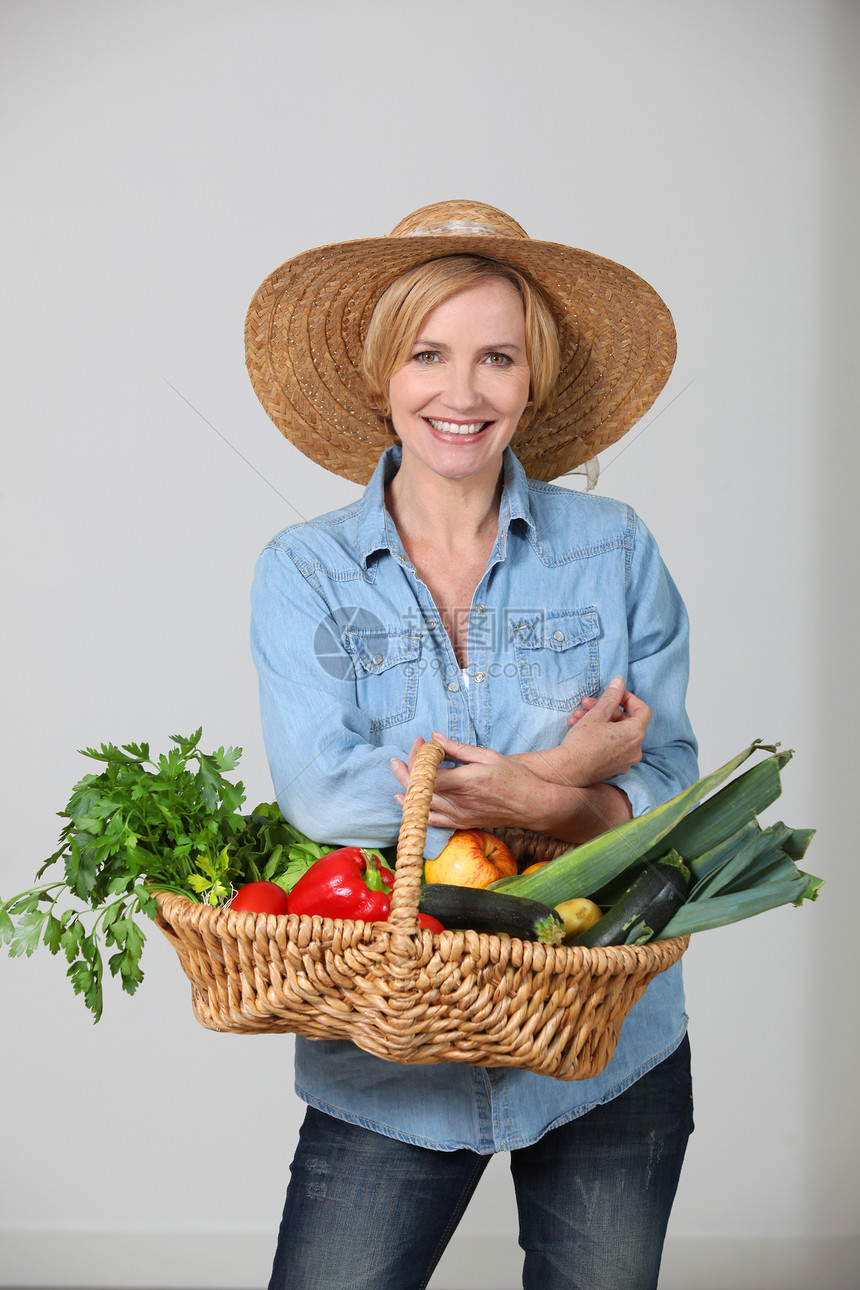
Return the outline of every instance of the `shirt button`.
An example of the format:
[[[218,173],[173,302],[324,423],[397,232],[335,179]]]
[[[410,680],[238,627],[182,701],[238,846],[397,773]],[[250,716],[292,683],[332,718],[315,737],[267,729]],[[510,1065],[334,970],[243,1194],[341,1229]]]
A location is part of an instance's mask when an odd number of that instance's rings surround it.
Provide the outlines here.
[[[485,681],[485,673],[479,672],[474,674],[474,681],[479,683]]]
[[[447,683],[447,689],[452,692],[456,692],[460,689],[459,684],[455,681],[451,681]]]
[[[384,655],[378,653],[374,655],[372,660],[374,664],[378,666],[384,661]]]
[[[437,627],[437,623],[435,619],[427,620],[426,626],[428,630],[433,630]]]
[[[475,607],[476,612],[479,614],[483,614],[485,611],[485,607],[483,603],[478,603]]]
[[[553,634],[553,639],[558,642],[563,642],[565,638],[564,633],[560,631],[555,631]]]

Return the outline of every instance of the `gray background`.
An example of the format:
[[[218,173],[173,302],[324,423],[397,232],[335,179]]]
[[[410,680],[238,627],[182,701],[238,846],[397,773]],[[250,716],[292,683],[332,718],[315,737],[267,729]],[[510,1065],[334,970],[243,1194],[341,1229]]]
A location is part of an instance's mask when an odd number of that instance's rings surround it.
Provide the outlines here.
[[[698,1123],[670,1230],[664,1288],[857,1287],[856,956],[856,698],[857,4],[802,0],[461,3],[129,3],[8,1],[0,9],[3,238],[3,897],[25,888],[56,841],[58,810],[86,766],[75,749],[102,741],[165,740],[203,723],[208,745],[241,744],[250,802],[271,797],[247,642],[248,587],[257,550],[282,525],[353,499],[358,489],[311,464],[279,436],[258,405],[243,367],[242,324],[251,292],[277,263],[310,245],[388,231],[403,214],[441,197],[474,197],[506,208],[535,236],[581,245],[629,265],[657,287],[676,316],[681,348],[671,383],[645,421],[604,456],[600,491],[632,502],[656,534],[694,621],[691,710],[708,770],[758,736],[796,748],[774,817],[820,828],[808,863],[829,880],[819,903],[701,936],[686,956]],[[134,1001],[109,988],[105,1018],[96,1028],[64,979],[61,959],[0,960],[4,1025],[0,1285],[244,1287],[264,1285],[301,1109],[292,1091],[290,1038],[236,1039],[199,1029],[174,954],[154,930],[145,951],[146,982]],[[503,1159],[494,1162],[432,1285],[447,1290],[518,1285],[512,1192]]]

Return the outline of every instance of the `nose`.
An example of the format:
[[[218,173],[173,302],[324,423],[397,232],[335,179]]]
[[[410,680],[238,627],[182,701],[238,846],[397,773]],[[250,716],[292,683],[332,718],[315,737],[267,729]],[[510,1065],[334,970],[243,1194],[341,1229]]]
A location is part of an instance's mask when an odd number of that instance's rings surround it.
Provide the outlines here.
[[[444,401],[451,410],[462,414],[466,414],[476,409],[482,401],[475,369],[471,363],[448,363],[445,373],[446,377],[445,387],[442,393]]]

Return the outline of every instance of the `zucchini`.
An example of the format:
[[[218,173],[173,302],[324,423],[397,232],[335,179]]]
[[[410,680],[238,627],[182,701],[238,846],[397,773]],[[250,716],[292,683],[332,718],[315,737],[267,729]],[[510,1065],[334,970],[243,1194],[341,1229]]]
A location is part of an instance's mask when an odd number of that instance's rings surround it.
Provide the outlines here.
[[[497,893],[484,888],[466,887],[443,883],[432,883],[423,885],[418,910],[438,919],[446,928],[463,928],[493,933],[502,933],[525,940],[538,941],[554,945],[560,944],[564,935],[564,920],[554,909],[538,901]]]
[[[658,861],[643,868],[617,903],[593,926],[567,943],[580,946],[593,947],[643,943],[656,937],[684,904],[689,884],[689,870],[677,852],[669,852]]]

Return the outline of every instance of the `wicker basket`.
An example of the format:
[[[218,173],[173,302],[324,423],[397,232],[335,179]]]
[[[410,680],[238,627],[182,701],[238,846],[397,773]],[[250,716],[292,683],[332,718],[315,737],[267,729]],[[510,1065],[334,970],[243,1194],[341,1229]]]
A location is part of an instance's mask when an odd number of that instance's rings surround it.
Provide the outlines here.
[[[559,947],[471,931],[446,931],[436,935],[418,927],[416,918],[430,800],[443,749],[433,742],[423,745],[413,767],[403,812],[389,922],[366,923],[306,916],[274,916],[211,908],[174,895],[158,893],[158,925],[173,945],[192,986],[193,1010],[207,1029],[237,1033],[294,1032],[313,1039],[348,1039],[374,1055],[400,1063],[421,1064],[455,1061],[490,1067],[513,1066],[564,1080],[584,1079],[601,1072],[613,1054],[624,1018],[653,977],[676,962],[687,948],[687,937],[634,947],[595,949]],[[528,833],[511,839],[532,852]]]

